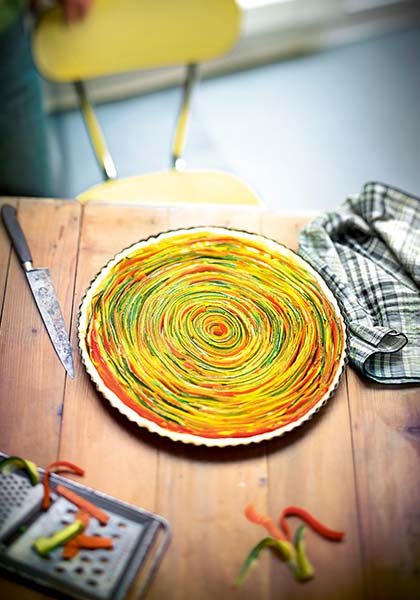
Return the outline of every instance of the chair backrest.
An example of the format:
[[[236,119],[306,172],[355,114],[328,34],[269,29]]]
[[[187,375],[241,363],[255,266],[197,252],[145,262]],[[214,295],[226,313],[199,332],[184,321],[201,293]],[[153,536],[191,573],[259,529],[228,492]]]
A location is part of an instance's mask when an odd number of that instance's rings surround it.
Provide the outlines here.
[[[95,0],[87,19],[70,26],[64,23],[61,8],[54,8],[43,15],[36,29],[33,42],[35,62],[42,75],[54,81],[71,82],[135,70],[183,64],[198,63],[213,59],[227,52],[237,42],[240,26],[240,11],[235,0]]]
[[[86,19],[73,25],[66,25],[60,8],[54,8],[45,13],[38,23],[33,40],[33,52],[37,68],[44,77],[59,82],[73,82],[79,98],[80,106],[96,157],[101,168],[105,182],[87,190],[78,196],[83,203],[93,199],[105,202],[119,200],[164,203],[194,202],[240,204],[260,204],[255,194],[244,184],[229,174],[206,171],[184,172],[185,164],[182,154],[185,143],[192,89],[197,77],[197,64],[223,55],[233,47],[239,37],[241,12],[235,0],[96,0]],[[173,170],[123,179],[118,179],[117,171],[84,85],[84,80],[135,70],[181,65],[187,65],[181,105],[173,142],[171,162]]]

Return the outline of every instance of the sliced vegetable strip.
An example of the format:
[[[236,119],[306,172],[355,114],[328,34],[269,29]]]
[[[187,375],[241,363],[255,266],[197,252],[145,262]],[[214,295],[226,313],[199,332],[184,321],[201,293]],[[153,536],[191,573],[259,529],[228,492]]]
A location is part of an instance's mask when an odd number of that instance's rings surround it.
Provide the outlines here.
[[[82,509],[78,509],[78,510],[75,517],[76,520],[80,520],[84,525],[85,530],[88,526],[90,521],[90,514],[84,510]]]
[[[95,505],[78,494],[60,484],[56,486],[55,491],[59,494],[64,497],[71,502],[91,515],[91,516],[96,518],[101,524],[105,525],[109,520],[109,516],[105,512]]]
[[[274,537],[263,538],[251,551],[244,562],[235,583],[239,586],[243,582],[248,572],[256,563],[263,548],[270,547],[278,550],[282,559],[287,562],[293,576],[299,583],[314,578],[314,569],[307,556],[303,534],[305,526],[301,525],[297,530],[292,543],[290,527],[286,519],[290,516],[295,516],[301,518],[319,534],[328,539],[338,541],[343,538],[344,533],[329,529],[318,521],[308,512],[298,507],[290,506],[284,509],[281,514],[280,524],[284,534],[276,527],[271,519],[257,512],[251,502],[245,508],[244,512],[247,519],[253,523],[264,526]]]
[[[285,561],[289,561],[292,557],[290,544],[286,542],[269,537],[266,537],[253,547],[242,565],[239,575],[235,581],[235,585],[241,585],[245,579],[251,568],[255,567],[257,564],[259,556],[262,550],[267,547],[270,547],[274,549],[279,553],[281,560]]]
[[[316,519],[307,511],[299,507],[293,506],[289,506],[282,511],[280,519],[280,524],[288,539],[291,537],[290,528],[286,518],[292,516],[298,517],[304,521],[316,532],[327,539],[335,541],[341,541],[346,533],[340,531],[336,531],[329,528],[324,525]]]
[[[36,485],[40,480],[40,476],[36,465],[31,461],[22,458],[17,456],[9,456],[9,457],[0,462],[0,473],[1,471],[5,477],[10,474],[14,471],[20,469],[26,471],[29,477],[30,481],[32,485]]]
[[[75,557],[79,553],[80,549],[79,545],[76,543],[75,538],[67,542],[63,547],[62,554],[62,558],[66,560],[70,560]]]
[[[196,228],[167,233],[136,244],[118,254],[101,272],[91,286],[82,304],[79,335],[88,369],[107,397],[110,392],[142,418],[168,431],[214,439],[246,438],[270,433],[299,421],[325,399],[336,384],[345,352],[345,330],[334,299],[320,277],[297,255],[275,242],[257,235],[220,228]]]
[[[297,569],[292,568],[293,574],[296,580],[301,581],[306,581],[313,578],[315,571],[306,554],[305,544],[303,536],[305,526],[301,525],[298,529],[295,536],[294,540],[294,544],[296,551],[296,559]]]
[[[279,530],[273,521],[269,518],[256,511],[252,503],[249,503],[245,508],[244,513],[246,517],[250,522],[264,526],[269,534],[274,538],[281,540],[284,540],[285,538],[284,534]]]
[[[50,491],[50,480],[49,482],[50,472],[63,471],[76,474],[82,476],[84,475],[84,470],[71,462],[59,460],[52,463],[46,468],[43,480],[44,489],[44,493],[43,500],[41,506],[42,510],[46,510],[50,507],[51,503]]]
[[[63,559],[67,559],[68,560],[74,558],[79,552],[80,548],[77,542],[79,535],[65,544],[63,548],[62,555]],[[86,512],[80,509],[76,512],[76,520],[80,520],[84,526],[84,531],[88,527],[90,520],[90,515]]]
[[[113,540],[107,537],[91,536],[86,535],[82,533],[74,539],[74,543],[78,545],[79,548],[90,549],[113,549]]]
[[[45,556],[58,547],[64,545],[79,534],[84,530],[84,524],[80,521],[76,520],[76,521],[64,528],[58,531],[49,537],[40,537],[35,540],[33,546],[37,553],[42,556]]]
[[[69,560],[75,557],[81,549],[86,549],[90,550],[99,549],[113,549],[113,543],[112,539],[107,537],[88,536],[82,533],[65,544],[62,554],[63,559]]]

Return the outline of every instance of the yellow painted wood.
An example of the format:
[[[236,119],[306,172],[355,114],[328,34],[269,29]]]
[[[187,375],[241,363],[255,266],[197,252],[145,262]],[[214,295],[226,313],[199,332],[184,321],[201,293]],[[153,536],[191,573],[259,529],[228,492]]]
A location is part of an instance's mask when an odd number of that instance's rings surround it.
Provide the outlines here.
[[[95,0],[91,10],[85,19],[70,25],[66,24],[60,7],[53,8],[42,17],[36,30],[33,45],[36,64],[41,73],[49,79],[64,82],[81,80],[134,70],[189,63],[201,62],[213,59],[227,52],[237,40],[240,26],[240,11],[235,0]]]
[[[140,203],[144,204],[165,205],[197,203],[212,204],[235,204],[259,206],[260,202],[255,193],[243,182],[231,174],[222,172],[206,170],[177,171],[173,170],[165,172],[155,173],[132,177],[114,181],[108,181],[93,187],[79,195],[78,199],[83,203],[93,200],[107,202]]]
[[[39,70],[45,77],[61,82],[80,82],[90,78],[136,70],[182,64],[190,65],[184,92],[184,97],[173,142],[173,162],[177,169],[184,148],[188,123],[191,88],[195,75],[194,64],[215,58],[227,52],[237,40],[240,27],[240,10],[235,0],[113,0],[96,0],[85,20],[70,25],[65,23],[61,9],[57,7],[46,13],[37,26],[33,43],[35,61]],[[93,199],[99,201],[118,201],[167,205],[183,203],[202,203],[260,205],[259,200],[246,184],[227,173],[207,171],[157,173],[114,181],[116,171],[92,107],[83,94],[81,106],[95,153],[106,178],[112,180],[95,186],[82,193],[78,198],[84,203]]]
[[[185,145],[189,120],[192,90],[197,77],[197,64],[190,64],[187,68],[187,75],[184,86],[183,98],[181,108],[178,116],[177,125],[174,137],[172,153],[172,166],[178,170],[182,170],[179,164],[179,158],[181,160]]]
[[[117,171],[110,153],[108,149],[107,144],[92,106],[89,101],[82,82],[76,82],[76,88],[79,98],[80,106],[88,133],[92,144],[93,149],[103,173],[105,180],[117,178]]]

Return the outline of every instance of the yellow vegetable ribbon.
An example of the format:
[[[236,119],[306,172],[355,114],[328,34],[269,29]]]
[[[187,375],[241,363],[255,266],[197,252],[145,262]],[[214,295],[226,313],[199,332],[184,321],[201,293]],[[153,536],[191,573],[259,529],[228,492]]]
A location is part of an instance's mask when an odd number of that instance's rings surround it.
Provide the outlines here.
[[[336,378],[344,350],[345,336],[342,319],[319,279],[303,260],[286,248],[261,236],[220,228],[197,228],[168,233],[135,245],[111,262],[99,279],[89,306],[86,339],[90,359],[105,385],[142,417],[172,431],[210,438],[244,438],[273,431],[299,420],[327,394]]]

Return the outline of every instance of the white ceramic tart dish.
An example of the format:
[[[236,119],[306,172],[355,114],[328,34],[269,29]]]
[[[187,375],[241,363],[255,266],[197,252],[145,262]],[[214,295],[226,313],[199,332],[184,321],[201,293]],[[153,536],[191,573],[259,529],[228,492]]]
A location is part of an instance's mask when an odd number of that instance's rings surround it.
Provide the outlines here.
[[[265,441],[290,431],[309,419],[327,402],[339,384],[347,360],[347,341],[345,323],[336,300],[326,284],[310,265],[291,250],[261,235],[218,227],[196,227],[165,232],[135,244],[117,254],[92,281],[82,301],[79,314],[78,335],[82,360],[93,382],[106,399],[126,417],[140,426],[173,440],[200,445],[223,447]]]

